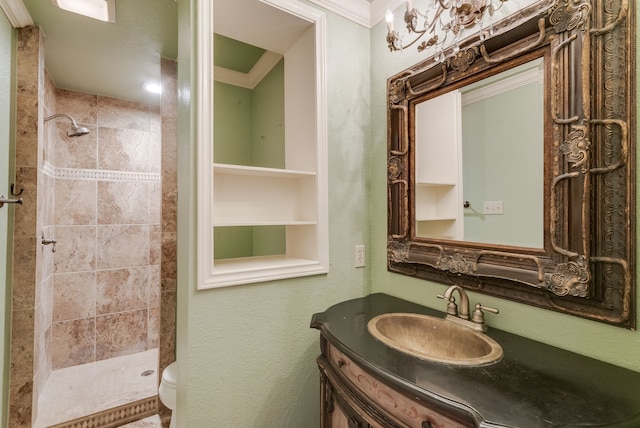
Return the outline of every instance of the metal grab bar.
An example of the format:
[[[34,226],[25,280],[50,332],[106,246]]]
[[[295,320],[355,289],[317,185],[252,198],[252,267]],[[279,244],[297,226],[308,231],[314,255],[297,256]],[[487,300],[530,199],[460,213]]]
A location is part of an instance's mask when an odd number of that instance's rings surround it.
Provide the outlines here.
[[[22,198],[14,199],[7,199],[3,196],[5,195],[0,195],[0,208],[2,208],[6,202],[6,204],[18,204],[22,205],[23,204],[23,200]]]

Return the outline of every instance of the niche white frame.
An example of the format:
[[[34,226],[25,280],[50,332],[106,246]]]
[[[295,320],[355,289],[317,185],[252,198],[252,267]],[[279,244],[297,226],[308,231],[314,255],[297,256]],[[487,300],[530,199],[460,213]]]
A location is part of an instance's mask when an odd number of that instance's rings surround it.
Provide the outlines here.
[[[324,13],[312,7],[288,0],[255,0],[309,22],[313,29],[314,68],[315,84],[313,88],[306,88],[306,92],[310,93],[315,110],[309,123],[315,126],[315,219],[313,239],[293,239],[292,249],[303,257],[289,255],[253,258],[249,257],[216,263],[214,259],[214,205],[215,201],[214,168],[220,170],[220,165],[214,164],[213,154],[214,134],[213,130],[214,98],[213,90],[214,76],[213,48],[214,20],[214,4],[209,0],[197,0],[196,32],[197,36],[195,67],[197,87],[191,94],[195,100],[197,150],[198,154],[197,193],[197,261],[198,277],[197,286],[199,290],[327,273],[329,265],[328,242],[328,193],[327,128],[327,107],[325,83],[326,19]],[[287,231],[287,241],[291,240]]]

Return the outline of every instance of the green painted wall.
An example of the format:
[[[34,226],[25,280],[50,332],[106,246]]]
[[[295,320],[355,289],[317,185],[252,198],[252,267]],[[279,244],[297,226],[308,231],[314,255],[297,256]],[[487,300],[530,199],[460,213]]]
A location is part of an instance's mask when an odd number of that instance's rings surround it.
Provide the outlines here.
[[[252,151],[253,165],[262,167],[285,168],[285,156],[284,77],[284,60],[281,60],[253,90]]]
[[[9,160],[11,159],[15,116],[15,75],[14,70],[16,62],[15,47],[15,32],[4,13],[0,13],[0,75],[0,193],[6,196],[9,189],[12,167]],[[8,225],[12,223],[11,213],[13,209],[6,205],[0,212],[0,343],[4,352],[0,352],[0,397],[2,405],[0,407],[0,426],[6,426],[8,395],[10,346],[9,347],[10,327],[10,306],[11,256],[10,231]]]
[[[386,27],[383,21],[371,30],[371,65],[372,145],[369,151],[371,158],[371,264],[372,291],[383,292],[441,310],[445,309],[441,301],[435,297],[445,289],[444,285],[429,282],[387,272],[386,265],[387,220],[386,213],[387,194],[386,189],[386,121],[385,84],[387,78],[425,58],[411,47],[400,53],[390,53],[384,44]],[[490,307],[497,307],[502,312],[498,315],[488,314],[487,322],[491,326],[630,369],[640,372],[640,333],[610,326],[604,324],[479,294],[470,293],[472,302],[480,301]],[[636,276],[640,279],[640,271]]]
[[[543,248],[543,220],[544,212],[543,189],[543,96],[543,85],[536,83],[530,84],[463,106],[462,113],[463,200],[471,202],[471,209],[464,209],[464,241],[483,242],[539,248]],[[502,201],[504,205],[504,215],[482,215],[484,201]],[[520,180],[505,180],[504,177],[520,177]]]
[[[284,95],[284,60],[281,60],[263,79],[253,90],[219,82],[214,82],[214,141],[214,161],[220,163],[276,168],[285,168]],[[286,254],[286,231],[284,226],[265,226],[255,227],[245,226],[243,227],[216,227],[214,234],[214,253],[216,259],[283,254]],[[225,51],[229,44],[236,45],[232,39],[224,38],[227,43],[214,43],[214,53],[217,47],[225,47]],[[242,43],[247,51],[252,46]],[[255,62],[255,58],[248,53],[251,61]],[[236,55],[236,61],[240,62],[238,58],[244,55]],[[216,40],[223,38],[219,35]]]
[[[178,427],[319,427],[319,376],[315,361],[319,353],[318,332],[309,328],[311,315],[337,302],[368,294],[367,270],[353,268],[353,253],[355,244],[368,244],[369,190],[367,186],[370,129],[369,30],[348,20],[331,15],[327,16],[327,64],[328,137],[330,229],[330,272],[324,275],[201,291],[196,291],[195,260],[197,237],[195,231],[196,157],[191,116],[197,91],[189,86],[193,48],[191,37],[193,1],[179,3],[180,39],[178,65],[179,93],[192,95],[180,98],[178,117],[180,146],[178,150],[179,181],[177,358],[178,362]]]
[[[308,328],[311,314],[340,301],[374,292],[383,292],[440,309],[443,303],[434,296],[444,290],[443,286],[386,272],[386,78],[424,58],[411,49],[393,55],[385,48],[385,23],[379,24],[370,31],[345,19],[329,14],[327,24],[327,91],[329,111],[329,198],[330,220],[330,271],[327,275],[202,291],[196,291],[196,150],[193,123],[196,91],[191,85],[193,41],[191,37],[195,7],[192,0],[179,2],[179,91],[178,128],[180,145],[178,150],[179,180],[177,357],[178,363],[178,426],[314,427],[319,425],[318,373],[314,361],[319,352],[317,332]],[[471,298],[501,309],[501,315],[487,315],[490,325],[635,370],[640,372],[640,334],[495,298],[472,294]],[[367,269],[352,268],[354,244],[367,244]]]

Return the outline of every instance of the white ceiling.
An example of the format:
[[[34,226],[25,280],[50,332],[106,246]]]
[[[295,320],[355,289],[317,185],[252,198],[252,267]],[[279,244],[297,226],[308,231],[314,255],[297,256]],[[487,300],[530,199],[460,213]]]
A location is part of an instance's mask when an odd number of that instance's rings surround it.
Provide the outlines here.
[[[47,70],[58,87],[66,89],[155,104],[159,102],[159,97],[145,92],[141,85],[148,81],[160,81],[159,57],[177,58],[177,0],[116,0],[116,23],[105,23],[61,10],[54,6],[51,0],[0,0],[0,5],[10,15],[12,10],[26,9],[35,24],[41,27],[45,35],[45,62]],[[215,32],[278,53],[284,53],[309,25],[305,20],[292,16],[266,4],[260,0],[214,0]],[[341,15],[369,28],[382,18],[387,7],[394,9],[405,0],[309,0],[319,7]],[[272,30],[277,23],[279,31]]]

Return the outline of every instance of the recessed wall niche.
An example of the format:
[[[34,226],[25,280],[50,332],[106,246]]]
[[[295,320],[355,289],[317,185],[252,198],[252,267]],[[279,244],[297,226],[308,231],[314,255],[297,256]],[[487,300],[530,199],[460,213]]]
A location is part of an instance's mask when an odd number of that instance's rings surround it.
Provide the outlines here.
[[[200,238],[199,255],[200,289],[327,273],[328,262],[326,160],[326,124],[323,65],[324,55],[324,15],[310,8],[278,0],[267,2],[248,1],[241,20],[247,28],[225,24],[236,20],[214,21],[215,33],[213,38],[201,38],[202,49],[213,54],[214,70],[207,70],[208,61],[203,61],[199,70],[201,78],[213,80],[211,99],[207,101],[207,93],[201,94],[199,118],[213,117],[213,121],[200,120],[200,157],[201,163],[198,225]],[[215,2],[216,16],[228,16],[238,10],[230,2]],[[250,24],[259,19],[260,25]]]

